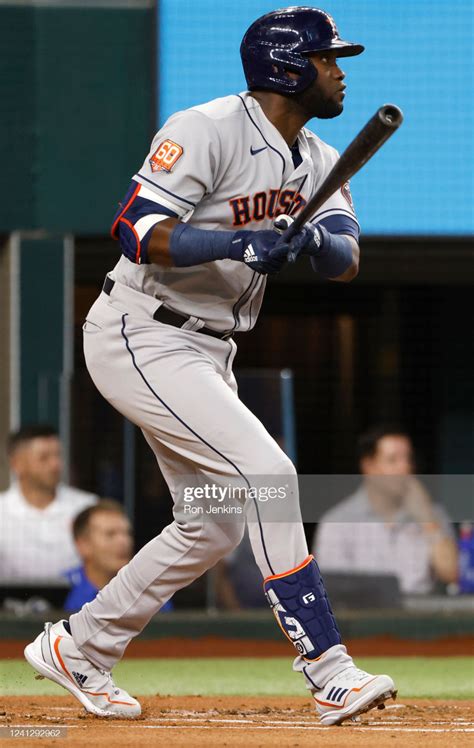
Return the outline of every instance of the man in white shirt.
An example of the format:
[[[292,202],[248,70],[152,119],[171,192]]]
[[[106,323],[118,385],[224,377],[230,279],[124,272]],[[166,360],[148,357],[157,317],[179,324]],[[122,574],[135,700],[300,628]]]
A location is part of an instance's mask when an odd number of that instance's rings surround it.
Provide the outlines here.
[[[57,578],[67,569],[78,564],[80,560],[74,545],[72,534],[72,522],[79,512],[98,500],[95,495],[60,483],[63,465],[60,440],[56,431],[51,426],[36,425],[22,428],[8,437],[8,449],[10,465],[14,479],[9,489],[0,496],[0,578],[11,580],[41,580]]]
[[[358,490],[323,515],[315,539],[313,552],[322,570],[359,573],[385,573],[397,576],[402,592],[410,594],[427,593],[432,590],[436,581],[449,583],[457,580],[457,549],[448,515],[442,507],[434,503],[422,483],[413,475],[414,461],[412,444],[408,435],[394,427],[373,428],[359,438],[359,465],[364,479]]]

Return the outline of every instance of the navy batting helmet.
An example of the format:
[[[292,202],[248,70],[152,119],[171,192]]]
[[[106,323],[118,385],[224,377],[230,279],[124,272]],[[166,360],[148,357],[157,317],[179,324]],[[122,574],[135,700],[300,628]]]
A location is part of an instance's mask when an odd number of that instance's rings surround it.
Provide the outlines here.
[[[339,57],[358,55],[365,50],[362,45],[341,40],[335,22],[329,14],[319,9],[303,6],[296,6],[274,11],[259,18],[250,26],[243,38],[240,49],[243,67],[249,90],[262,89],[270,90],[285,94],[294,94],[305,90],[316,79],[317,71],[306,55],[319,51],[336,50]],[[300,74],[297,79],[290,78],[286,73],[288,71]]]

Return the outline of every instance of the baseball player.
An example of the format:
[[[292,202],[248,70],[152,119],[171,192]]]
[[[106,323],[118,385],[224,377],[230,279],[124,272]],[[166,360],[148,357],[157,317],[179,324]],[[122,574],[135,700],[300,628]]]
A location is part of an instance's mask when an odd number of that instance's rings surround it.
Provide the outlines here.
[[[237,483],[249,491],[244,507],[253,513],[249,533],[255,558],[262,573],[267,599],[283,632],[298,650],[293,669],[302,673],[323,724],[336,724],[379,705],[396,693],[391,677],[370,675],[355,666],[342,641],[316,561],[309,555],[299,514],[295,467],[254,415],[239,401],[232,366],[236,351],[234,333],[252,329],[261,306],[267,275],[283,270],[289,252],[309,256],[313,270],[326,278],[348,282],[357,274],[359,229],[348,185],[335,193],[288,244],[279,232],[306,203],[335,163],[338,153],[303,126],[311,117],[332,118],[342,113],[345,83],[337,58],[361,54],[363,46],[341,40],[333,19],[324,11],[308,7],[292,7],[267,14],[249,26],[240,48],[248,90],[175,113],[159,130],[116,215],[111,231],[123,253],[87,316],[83,331],[86,365],[99,391],[121,414],[139,426],[154,453],[175,502],[175,520],[141,550],[96,597],[68,620],[51,624],[24,650],[28,662],[41,674],[68,689],[90,713],[105,716],[134,717],[140,714],[140,703],[114,684],[110,672],[131,641],[174,593],[204,573],[241,541],[244,524],[217,516],[205,517],[182,511],[183,477],[222,489]],[[250,489],[269,481],[275,487],[290,486],[282,501],[290,521],[271,521]]]

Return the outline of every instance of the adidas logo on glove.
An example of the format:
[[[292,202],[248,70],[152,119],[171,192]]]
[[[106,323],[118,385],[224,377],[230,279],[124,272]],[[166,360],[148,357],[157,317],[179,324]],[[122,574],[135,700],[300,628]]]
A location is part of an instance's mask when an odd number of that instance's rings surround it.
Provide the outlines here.
[[[257,261],[258,259],[254,252],[251,244],[245,249],[243,257],[246,263]]]

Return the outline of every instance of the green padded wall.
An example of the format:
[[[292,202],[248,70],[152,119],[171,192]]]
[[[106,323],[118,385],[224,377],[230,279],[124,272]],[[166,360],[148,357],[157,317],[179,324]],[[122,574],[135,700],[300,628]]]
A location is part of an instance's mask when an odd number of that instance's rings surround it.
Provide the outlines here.
[[[35,114],[35,41],[34,14],[31,8],[21,7],[0,7],[0,155],[2,175],[2,184],[0,204],[0,231],[7,232],[16,228],[36,226],[35,203],[34,164],[36,152]]]
[[[19,281],[20,325],[19,331],[20,377],[20,423],[48,422],[60,428],[60,400],[61,376],[63,368],[64,342],[63,318],[64,314],[64,244],[61,238],[23,240],[20,245],[20,277]]]
[[[100,234],[108,232],[116,204],[127,188],[130,177],[140,165],[152,136],[154,106],[153,79],[153,8],[140,5],[133,7],[13,7],[0,5],[0,25],[4,33],[0,34],[0,92],[3,115],[0,119],[0,138],[4,188],[0,209],[0,231],[35,228],[80,234]]]

